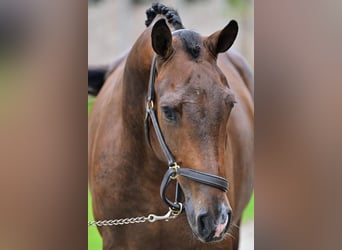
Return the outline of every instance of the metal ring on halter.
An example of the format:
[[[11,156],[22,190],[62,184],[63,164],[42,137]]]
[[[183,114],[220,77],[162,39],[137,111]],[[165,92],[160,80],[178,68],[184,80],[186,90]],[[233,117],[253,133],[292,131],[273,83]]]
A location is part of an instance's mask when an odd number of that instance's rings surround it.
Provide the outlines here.
[[[170,207],[169,206],[169,210],[171,211],[172,216],[176,216],[175,217],[182,213],[183,209],[183,204],[180,202],[175,202],[175,205],[176,203],[179,207],[179,209],[174,209]]]
[[[175,180],[178,175],[178,174],[177,172],[180,167],[177,163],[178,162],[173,162],[175,163],[170,164],[169,169],[173,169],[174,171],[175,172],[171,175],[170,176],[171,179]]]

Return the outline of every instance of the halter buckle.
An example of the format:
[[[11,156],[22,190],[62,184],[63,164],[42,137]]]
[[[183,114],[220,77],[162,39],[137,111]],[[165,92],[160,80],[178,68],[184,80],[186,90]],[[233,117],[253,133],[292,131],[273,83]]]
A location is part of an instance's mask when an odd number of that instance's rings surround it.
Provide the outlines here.
[[[146,104],[146,108],[148,111],[148,109],[152,110],[154,108],[154,104],[152,100],[148,100]]]

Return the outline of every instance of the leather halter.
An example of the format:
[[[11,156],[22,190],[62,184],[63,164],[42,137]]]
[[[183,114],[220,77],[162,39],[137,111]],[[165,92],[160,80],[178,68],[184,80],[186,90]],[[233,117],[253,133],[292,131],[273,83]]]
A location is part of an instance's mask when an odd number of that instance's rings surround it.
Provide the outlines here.
[[[160,195],[163,200],[173,211],[182,212],[183,208],[182,204],[180,203],[181,195],[181,189],[179,183],[176,179],[177,175],[183,176],[192,180],[196,182],[216,188],[224,192],[228,190],[229,185],[226,179],[222,178],[222,177],[194,170],[187,168],[182,168],[178,165],[168,147],[159,126],[155,111],[154,105],[154,101],[155,93],[154,86],[156,70],[156,54],[154,54],[151,66],[149,84],[146,105],[145,128],[145,134],[148,145],[152,148],[150,141],[149,132],[149,120],[151,121],[154,129],[161,148],[168,162],[169,169],[168,169],[163,178],[160,188]],[[176,193],[175,202],[171,202],[166,196],[166,190],[172,180],[176,180]]]

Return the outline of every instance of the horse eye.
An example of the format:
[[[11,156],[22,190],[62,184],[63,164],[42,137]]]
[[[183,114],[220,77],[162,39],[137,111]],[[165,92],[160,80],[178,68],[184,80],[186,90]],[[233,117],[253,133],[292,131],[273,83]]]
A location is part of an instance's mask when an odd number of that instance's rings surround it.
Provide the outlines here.
[[[235,95],[229,95],[225,98],[225,102],[227,106],[231,109],[232,109],[237,102],[234,96]]]
[[[177,113],[176,109],[168,106],[163,106],[162,109],[164,115],[166,119],[173,122],[177,121]]]

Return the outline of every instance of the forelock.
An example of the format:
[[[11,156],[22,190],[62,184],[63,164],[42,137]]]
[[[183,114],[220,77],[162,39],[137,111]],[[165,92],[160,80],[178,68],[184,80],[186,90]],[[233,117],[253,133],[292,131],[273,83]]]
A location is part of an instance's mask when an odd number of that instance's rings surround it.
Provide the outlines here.
[[[195,59],[199,57],[201,52],[201,43],[202,45],[200,34],[196,33],[196,32],[184,29],[180,30],[179,30],[173,33],[174,35],[175,36],[179,38],[182,43],[184,49],[187,53],[192,59]]]

